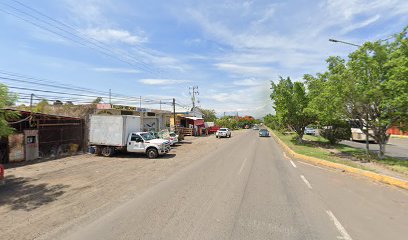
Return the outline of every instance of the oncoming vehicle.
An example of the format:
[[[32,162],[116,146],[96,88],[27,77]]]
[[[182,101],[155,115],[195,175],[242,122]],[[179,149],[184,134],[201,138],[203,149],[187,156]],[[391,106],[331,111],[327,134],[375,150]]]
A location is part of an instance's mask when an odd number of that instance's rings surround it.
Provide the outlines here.
[[[269,137],[269,131],[266,129],[263,129],[259,130],[259,137]]]
[[[217,138],[226,137],[230,138],[231,136],[231,131],[227,128],[221,128],[215,133],[217,134],[215,134]]]

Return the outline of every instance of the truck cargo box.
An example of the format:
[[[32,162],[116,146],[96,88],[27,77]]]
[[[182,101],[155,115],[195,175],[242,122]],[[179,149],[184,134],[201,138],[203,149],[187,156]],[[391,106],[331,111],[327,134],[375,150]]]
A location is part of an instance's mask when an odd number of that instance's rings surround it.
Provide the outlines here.
[[[141,121],[139,116],[127,115],[91,115],[90,120],[90,128],[89,137],[90,145],[94,145],[121,146],[126,146],[127,142],[128,135],[132,132],[139,132],[141,125]]]

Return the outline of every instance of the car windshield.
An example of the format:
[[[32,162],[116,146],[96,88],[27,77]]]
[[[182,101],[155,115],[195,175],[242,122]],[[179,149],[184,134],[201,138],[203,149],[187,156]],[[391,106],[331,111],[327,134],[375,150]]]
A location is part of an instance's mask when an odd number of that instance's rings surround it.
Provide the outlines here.
[[[142,133],[140,134],[145,141],[151,140],[154,139],[154,135],[153,137],[150,133]]]
[[[269,131],[265,129],[261,129],[260,132],[267,132]]]
[[[220,128],[219,131],[227,131],[227,128]]]

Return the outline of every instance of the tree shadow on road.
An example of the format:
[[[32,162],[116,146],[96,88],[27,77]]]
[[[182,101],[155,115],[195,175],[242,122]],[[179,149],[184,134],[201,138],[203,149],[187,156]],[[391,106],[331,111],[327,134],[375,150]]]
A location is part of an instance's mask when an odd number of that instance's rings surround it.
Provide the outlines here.
[[[0,187],[0,206],[9,206],[13,210],[21,210],[30,211],[35,209],[39,207],[50,203],[56,200],[65,193],[64,189],[68,188],[69,185],[60,184],[52,185],[41,183],[35,184],[35,179],[31,178],[16,177],[13,175],[7,176],[5,185]]]

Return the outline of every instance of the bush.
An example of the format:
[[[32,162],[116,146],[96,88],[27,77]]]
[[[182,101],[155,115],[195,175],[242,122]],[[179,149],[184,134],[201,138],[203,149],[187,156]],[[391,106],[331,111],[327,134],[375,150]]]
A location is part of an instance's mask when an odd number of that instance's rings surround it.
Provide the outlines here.
[[[321,136],[329,141],[330,144],[334,144],[338,143],[342,140],[350,139],[351,135],[351,131],[350,127],[346,124],[338,124],[340,125],[335,125],[326,127],[321,130],[320,133]]]

